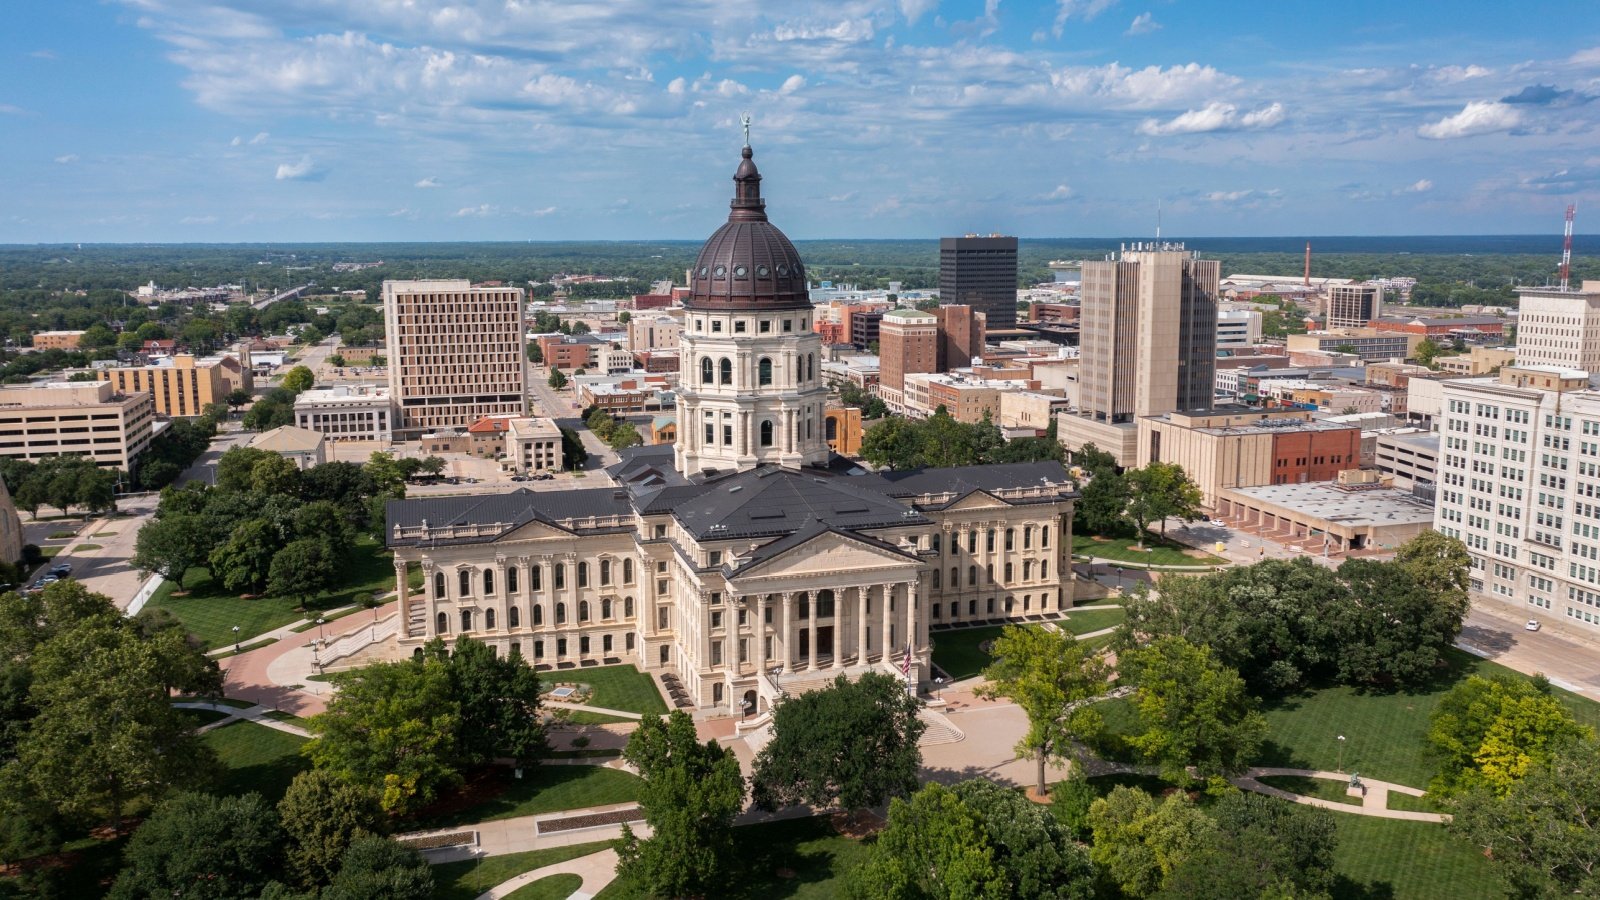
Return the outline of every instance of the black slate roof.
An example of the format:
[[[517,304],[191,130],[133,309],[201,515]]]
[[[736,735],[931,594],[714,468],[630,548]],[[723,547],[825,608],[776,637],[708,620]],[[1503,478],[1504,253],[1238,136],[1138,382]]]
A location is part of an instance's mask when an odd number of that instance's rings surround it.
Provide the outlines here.
[[[883,483],[877,489],[892,497],[901,497],[950,492],[962,497],[975,490],[987,491],[1035,486],[1044,487],[1047,483],[1063,487],[1070,483],[1070,477],[1063,464],[1053,461],[997,464],[961,467],[880,472],[866,477]]]
[[[559,520],[592,516],[631,515],[632,508],[625,492],[615,488],[586,489],[562,491],[533,491],[523,487],[506,493],[391,500],[386,505],[386,533],[391,534],[396,526],[407,528],[416,527],[426,520],[430,527],[457,525],[503,523],[510,529],[537,520],[553,524]]]

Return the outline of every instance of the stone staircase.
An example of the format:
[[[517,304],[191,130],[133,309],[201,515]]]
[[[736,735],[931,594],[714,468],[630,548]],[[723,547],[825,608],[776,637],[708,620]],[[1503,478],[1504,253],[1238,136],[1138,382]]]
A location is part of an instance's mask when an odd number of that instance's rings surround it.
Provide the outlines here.
[[[952,743],[964,740],[965,734],[944,715],[924,707],[918,711],[918,717],[927,727],[918,742],[919,746],[927,746]]]
[[[327,666],[338,660],[348,657],[373,644],[381,642],[393,636],[399,631],[399,615],[392,615],[378,622],[366,624],[357,629],[331,641],[323,651],[320,658],[323,666]]]

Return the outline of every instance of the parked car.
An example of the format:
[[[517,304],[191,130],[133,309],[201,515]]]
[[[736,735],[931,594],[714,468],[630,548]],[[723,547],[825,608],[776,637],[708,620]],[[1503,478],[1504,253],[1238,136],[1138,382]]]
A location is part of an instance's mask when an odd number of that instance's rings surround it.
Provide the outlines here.
[[[48,574],[61,578],[70,575],[73,567],[67,563],[57,563],[51,567]]]
[[[1218,518],[1213,518],[1209,520],[1209,524],[1216,527],[1226,527],[1227,523],[1223,520]]]
[[[1540,630],[1541,625],[1537,620],[1529,619],[1525,626],[1525,630],[1532,632],[1536,632]]]

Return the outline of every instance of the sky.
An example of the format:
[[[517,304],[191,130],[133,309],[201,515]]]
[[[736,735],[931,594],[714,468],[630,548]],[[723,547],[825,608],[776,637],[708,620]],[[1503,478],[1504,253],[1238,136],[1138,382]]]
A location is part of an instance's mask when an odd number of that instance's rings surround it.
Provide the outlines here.
[[[0,33],[0,242],[143,242],[701,239],[724,220],[746,112],[772,220],[794,238],[926,238],[977,231],[1046,238],[1152,235],[1159,210],[1166,236],[1558,233],[1566,204],[1578,203],[1578,231],[1600,213],[1600,3],[1475,0],[1319,3],[1248,0],[864,0],[12,0]]]

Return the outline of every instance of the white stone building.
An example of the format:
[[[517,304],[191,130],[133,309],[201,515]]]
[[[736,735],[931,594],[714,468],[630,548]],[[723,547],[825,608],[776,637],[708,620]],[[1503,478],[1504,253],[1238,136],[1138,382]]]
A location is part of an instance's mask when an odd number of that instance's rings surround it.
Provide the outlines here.
[[[391,441],[393,432],[395,412],[389,389],[385,387],[340,385],[327,389],[306,390],[296,397],[294,405],[295,423],[298,427],[324,434],[330,441]]]

